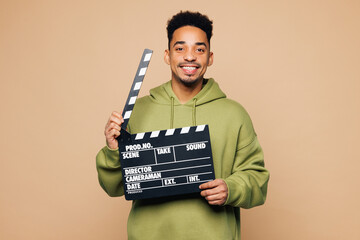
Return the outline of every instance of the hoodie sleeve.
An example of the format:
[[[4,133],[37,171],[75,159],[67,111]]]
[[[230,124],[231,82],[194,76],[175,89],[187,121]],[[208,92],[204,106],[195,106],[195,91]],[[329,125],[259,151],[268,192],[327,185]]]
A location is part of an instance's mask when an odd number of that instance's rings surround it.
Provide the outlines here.
[[[108,195],[112,197],[124,195],[123,179],[120,162],[119,154],[119,150],[112,150],[106,146],[100,150],[96,157],[96,165],[98,174],[98,178],[100,185]]]
[[[264,157],[263,152],[253,128],[250,118],[246,114],[246,120],[240,129],[238,142],[231,175],[225,179],[224,179],[228,187],[228,197],[225,205],[229,205],[237,207],[250,208],[261,205],[265,202],[269,177],[269,173],[264,166]]]

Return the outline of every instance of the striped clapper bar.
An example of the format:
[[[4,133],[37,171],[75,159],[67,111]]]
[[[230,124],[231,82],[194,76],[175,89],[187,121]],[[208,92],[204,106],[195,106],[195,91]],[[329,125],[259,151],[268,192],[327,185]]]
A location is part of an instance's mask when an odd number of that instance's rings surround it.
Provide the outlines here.
[[[125,198],[129,200],[161,197],[199,192],[199,185],[205,182],[215,179],[208,125],[200,125],[198,126],[188,127],[134,134],[126,138],[121,139],[119,150],[123,176],[125,194]]]
[[[125,106],[123,110],[122,115],[124,122],[122,125],[122,129],[126,131],[126,128],[129,120],[136,101],[138,95],[144,78],[146,72],[152,55],[153,51],[149,49],[145,49],[142,56],[141,60],[136,73],[133,83],[126,102]]]
[[[121,134],[118,138],[120,159],[122,168],[125,196],[126,200],[153,198],[199,192],[199,184],[215,179],[212,155],[209,132],[209,127],[205,125],[163,130],[136,134],[131,134],[125,131],[132,112],[153,51],[145,48],[128,97],[123,112],[124,121],[121,127]]]

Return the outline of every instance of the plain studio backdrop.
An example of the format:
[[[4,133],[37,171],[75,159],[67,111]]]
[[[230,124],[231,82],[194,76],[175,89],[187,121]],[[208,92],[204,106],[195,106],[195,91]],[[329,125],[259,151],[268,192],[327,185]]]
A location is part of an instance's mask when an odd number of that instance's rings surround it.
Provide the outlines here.
[[[150,47],[154,52],[140,95],[148,94],[148,90],[170,79],[170,69],[163,61],[163,53],[167,46],[166,21],[180,10],[196,10],[209,15],[214,22],[214,33],[211,45],[215,62],[208,70],[205,77],[214,77],[228,97],[241,103],[250,113],[265,154],[266,166],[271,172],[267,202],[264,206],[242,211],[242,236],[244,240],[272,239],[277,240],[315,239],[320,240],[360,240],[359,138],[360,134],[360,2],[356,0],[232,1],[124,1],[106,0],[50,1],[0,0],[0,145],[0,239],[12,240],[103,239],[126,239],[126,223],[131,204],[122,198],[109,198],[99,185],[95,165],[95,155],[105,144],[103,130],[108,117],[113,110],[122,110],[143,50]]]

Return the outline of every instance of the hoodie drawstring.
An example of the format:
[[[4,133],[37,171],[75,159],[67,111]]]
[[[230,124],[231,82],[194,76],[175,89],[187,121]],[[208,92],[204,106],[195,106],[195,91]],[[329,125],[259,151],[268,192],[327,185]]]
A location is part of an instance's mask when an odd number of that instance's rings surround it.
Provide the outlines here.
[[[174,97],[171,97],[171,109],[170,124],[170,129],[174,128],[173,127],[174,115]]]
[[[170,118],[170,129],[173,129],[174,121],[174,97],[171,97],[171,110],[170,115],[171,113]],[[197,99],[195,98],[193,99],[192,112],[192,125],[195,126],[196,126],[196,105]]]
[[[196,103],[197,99],[195,98],[194,97],[193,103],[192,114],[192,118],[193,126],[196,126]]]

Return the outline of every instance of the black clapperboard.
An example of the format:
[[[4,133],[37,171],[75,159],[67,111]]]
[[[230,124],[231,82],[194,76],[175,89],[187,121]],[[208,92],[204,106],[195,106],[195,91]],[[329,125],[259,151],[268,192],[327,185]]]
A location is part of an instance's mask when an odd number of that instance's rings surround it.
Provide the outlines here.
[[[191,126],[187,127],[132,134],[128,133],[126,129],[150,60],[152,55],[152,50],[145,49],[143,54],[133,83],[122,114],[124,121],[122,125],[121,134],[118,139],[119,143],[119,151],[124,183],[125,199],[130,200],[152,198],[200,192],[199,185],[215,179],[212,155],[208,125]]]

